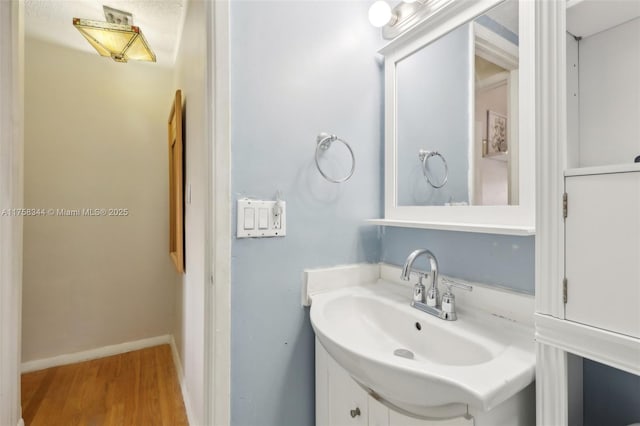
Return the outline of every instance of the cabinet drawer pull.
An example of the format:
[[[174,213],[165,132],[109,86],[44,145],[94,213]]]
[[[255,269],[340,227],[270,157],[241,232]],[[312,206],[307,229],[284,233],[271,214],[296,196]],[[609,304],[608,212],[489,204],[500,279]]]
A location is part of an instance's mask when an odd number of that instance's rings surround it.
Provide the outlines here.
[[[361,415],[361,411],[360,411],[359,407],[354,408],[356,409],[350,410],[350,414],[352,418],[354,418]]]

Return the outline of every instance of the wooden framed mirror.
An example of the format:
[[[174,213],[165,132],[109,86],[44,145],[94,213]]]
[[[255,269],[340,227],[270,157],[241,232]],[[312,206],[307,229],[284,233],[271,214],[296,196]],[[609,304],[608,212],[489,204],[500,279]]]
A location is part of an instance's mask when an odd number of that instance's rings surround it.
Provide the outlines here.
[[[177,90],[174,99],[168,121],[168,142],[169,164],[169,251],[173,262],[178,272],[184,273],[184,209],[183,186],[183,148],[182,115],[182,97],[181,90]]]

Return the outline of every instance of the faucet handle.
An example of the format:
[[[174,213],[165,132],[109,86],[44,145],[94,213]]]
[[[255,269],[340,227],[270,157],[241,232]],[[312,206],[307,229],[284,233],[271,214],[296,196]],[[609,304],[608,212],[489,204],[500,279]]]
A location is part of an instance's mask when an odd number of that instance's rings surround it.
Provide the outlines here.
[[[414,286],[413,300],[416,302],[425,303],[425,287],[422,281],[426,276],[426,274],[419,274],[418,279],[418,281]]]
[[[443,277],[442,281],[447,287],[447,291],[443,294],[442,299],[441,308],[443,312],[447,319],[452,320],[457,319],[455,297],[451,290],[452,287],[454,287],[468,291],[472,291],[473,287],[467,284],[456,281]]]

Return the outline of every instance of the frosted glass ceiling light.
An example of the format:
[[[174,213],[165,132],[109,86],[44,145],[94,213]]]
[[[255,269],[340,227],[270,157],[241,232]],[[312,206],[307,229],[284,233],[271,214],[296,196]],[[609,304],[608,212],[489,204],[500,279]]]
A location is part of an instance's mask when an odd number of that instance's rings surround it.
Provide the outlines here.
[[[111,57],[117,62],[125,63],[129,60],[135,60],[156,62],[156,56],[150,48],[139,27],[133,26],[132,14],[103,6],[107,22],[96,21],[77,18],[73,18],[73,24],[101,56]]]
[[[394,15],[393,17],[391,6],[384,0],[376,0],[371,6],[368,13],[369,19],[372,25],[376,27],[382,27],[394,21]]]

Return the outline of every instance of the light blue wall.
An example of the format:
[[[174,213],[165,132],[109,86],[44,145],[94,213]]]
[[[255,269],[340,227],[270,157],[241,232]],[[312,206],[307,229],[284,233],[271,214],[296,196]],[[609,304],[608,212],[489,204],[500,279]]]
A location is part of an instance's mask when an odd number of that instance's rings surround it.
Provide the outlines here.
[[[640,377],[586,359],[583,362],[583,398],[584,422],[585,426],[623,426],[640,421]]]
[[[469,139],[471,123],[470,117],[473,83],[471,74],[472,64],[471,25],[465,24],[399,62],[397,66],[397,121],[398,155],[397,178],[398,205],[442,205],[447,202],[469,202],[468,177],[470,164],[469,157]],[[449,177],[445,186],[435,190],[425,181],[418,155],[420,149],[439,152],[445,157],[449,168]],[[445,173],[438,159],[429,160],[436,182],[440,182]]]
[[[381,261],[401,266],[410,252],[418,248],[428,248],[435,254],[439,262],[440,271],[445,274],[464,279],[482,283],[495,284],[530,294],[534,294],[534,237],[514,237],[498,235],[401,228],[386,228],[382,237]],[[426,262],[416,267],[428,270]]]
[[[287,203],[287,234],[286,238],[232,240],[231,419],[234,426],[302,426],[314,424],[314,343],[307,310],[301,306],[302,272],[306,268],[357,262],[376,262],[380,258],[376,227],[363,227],[364,218],[380,217],[382,178],[382,71],[375,53],[382,43],[378,32],[367,20],[368,2],[291,1],[231,2],[231,99],[232,185],[235,198],[247,196],[271,200],[280,189]],[[322,131],[334,133],[351,142],[357,158],[357,171],[348,183],[340,185],[328,183],[321,178],[313,162],[316,135]]]

